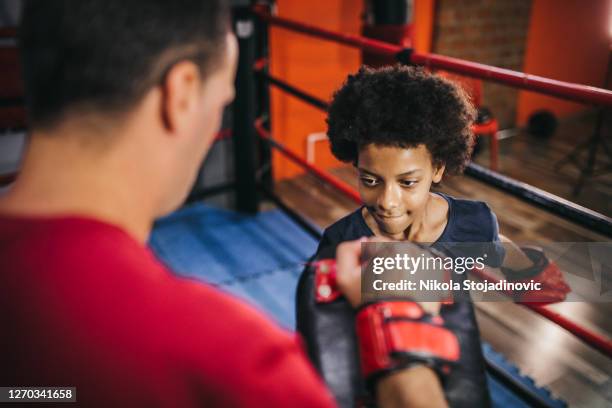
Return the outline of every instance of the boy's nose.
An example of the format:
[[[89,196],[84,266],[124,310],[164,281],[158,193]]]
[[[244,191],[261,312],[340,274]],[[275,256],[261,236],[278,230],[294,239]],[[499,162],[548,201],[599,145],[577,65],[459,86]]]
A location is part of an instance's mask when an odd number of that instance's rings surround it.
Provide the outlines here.
[[[401,194],[395,186],[391,185],[390,186],[386,186],[382,193],[379,197],[378,204],[380,210],[386,213],[392,213],[397,210],[400,205],[400,198]]]

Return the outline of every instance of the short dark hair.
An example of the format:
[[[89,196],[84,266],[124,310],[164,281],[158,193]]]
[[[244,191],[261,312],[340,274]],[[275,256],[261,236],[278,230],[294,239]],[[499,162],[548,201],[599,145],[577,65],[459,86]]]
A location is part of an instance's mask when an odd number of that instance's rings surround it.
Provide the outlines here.
[[[188,59],[198,63],[203,74],[213,67],[225,50],[225,35],[229,27],[229,9],[224,0],[26,0],[22,12],[19,38],[30,127],[50,127],[72,110],[115,113],[126,112],[138,102],[149,89],[162,81],[167,70],[178,61]]]
[[[424,144],[432,156],[432,160],[435,165],[445,165],[448,172],[452,174],[460,174],[469,161],[474,141],[471,127],[476,113],[465,92],[451,82],[428,72],[420,68],[397,65],[377,69],[362,67],[355,75],[350,75],[346,81],[335,93],[329,108],[327,120],[332,153],[341,161],[357,163],[359,149],[370,144],[408,148]]]

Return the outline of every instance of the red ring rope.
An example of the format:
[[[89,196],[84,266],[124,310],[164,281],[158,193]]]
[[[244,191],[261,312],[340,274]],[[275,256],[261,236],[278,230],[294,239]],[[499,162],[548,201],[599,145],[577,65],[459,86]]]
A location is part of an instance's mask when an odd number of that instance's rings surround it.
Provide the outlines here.
[[[443,69],[465,75],[492,81],[569,100],[590,104],[612,107],[612,91],[595,87],[556,80],[511,70],[434,54],[412,52],[409,59],[412,63],[429,67]],[[283,18],[271,15],[258,8],[254,8],[254,12],[258,17],[272,25],[282,27],[294,31],[384,55],[395,56],[405,49],[400,46],[355,35],[339,33]]]

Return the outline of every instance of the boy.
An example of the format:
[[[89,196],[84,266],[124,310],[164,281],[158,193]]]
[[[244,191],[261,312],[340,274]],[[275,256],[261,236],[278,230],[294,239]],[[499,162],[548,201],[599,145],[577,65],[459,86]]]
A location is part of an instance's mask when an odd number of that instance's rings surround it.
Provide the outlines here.
[[[377,69],[361,68],[355,75],[351,75],[334,96],[328,112],[328,134],[332,152],[339,160],[353,164],[358,170],[359,190],[364,206],[326,228],[315,258],[329,257],[338,243],[364,237],[377,237],[388,240],[428,243],[448,253],[447,243],[478,243],[488,265],[499,268],[504,260],[505,250],[501,243],[496,216],[484,202],[465,200],[430,191],[432,185],[440,182],[445,174],[460,174],[469,161],[473,145],[471,127],[474,117],[474,110],[462,90],[450,82],[416,67],[394,66]],[[447,326],[458,336],[461,348],[461,361],[443,383],[448,403],[454,407],[486,406],[490,404],[479,333],[472,303],[468,294],[441,308],[440,314]],[[312,275],[308,268],[301,278],[298,294],[298,328],[308,341],[310,354],[318,368],[334,366],[328,359],[337,361],[350,360],[355,351],[352,346],[341,347],[332,354],[326,352],[326,342],[332,343],[346,336],[346,326],[340,320],[353,318],[346,308],[334,304],[335,311],[316,306],[312,301]],[[336,397],[347,405],[360,394],[359,379],[354,376],[355,365],[344,371],[336,371],[330,376],[322,370]],[[519,250],[513,248],[505,267],[528,271],[537,266]],[[522,279],[524,275],[519,270],[514,279]]]

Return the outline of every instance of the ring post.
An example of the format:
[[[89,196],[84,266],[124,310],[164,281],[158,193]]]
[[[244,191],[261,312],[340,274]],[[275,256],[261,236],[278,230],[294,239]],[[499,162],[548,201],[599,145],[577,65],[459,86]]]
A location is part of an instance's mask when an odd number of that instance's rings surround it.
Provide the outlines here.
[[[236,95],[233,107],[234,151],[234,161],[236,188],[236,208],[240,211],[248,213],[256,213],[259,208],[259,197],[256,181],[256,137],[253,125],[256,116],[255,91],[255,81],[253,67],[255,60],[255,24],[249,6],[234,8],[234,26],[239,48],[239,57],[235,85]]]
[[[270,109],[270,93],[268,84],[258,73],[268,74],[269,70],[269,30],[268,23],[261,19],[256,18],[255,21],[256,60],[255,65],[256,73],[255,78],[257,99],[258,103],[256,109],[256,117],[264,117],[268,118],[268,123],[271,124]],[[266,143],[260,143],[260,138],[255,138],[258,142],[258,170],[257,179],[262,188],[272,192],[274,184],[272,161],[272,148]],[[264,4],[257,4],[256,8],[265,12],[270,13],[270,5]]]

